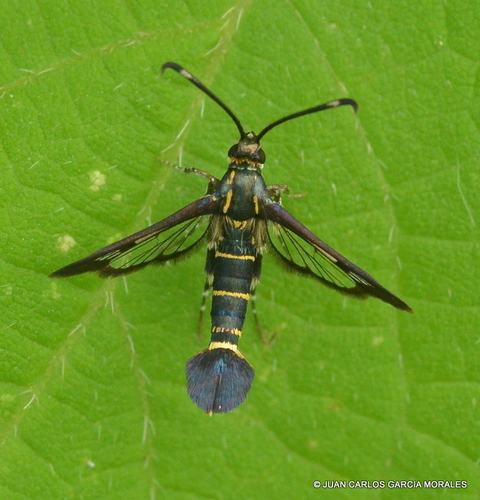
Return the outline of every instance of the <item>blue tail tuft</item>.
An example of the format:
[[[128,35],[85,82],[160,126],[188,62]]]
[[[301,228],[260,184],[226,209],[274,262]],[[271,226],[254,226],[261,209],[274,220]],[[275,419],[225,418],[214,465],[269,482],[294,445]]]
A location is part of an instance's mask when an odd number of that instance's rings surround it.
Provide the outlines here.
[[[210,414],[217,413],[224,413],[232,411],[245,400],[254,378],[254,370],[244,357],[230,349],[216,348],[202,351],[187,362],[186,366],[188,393],[191,398],[201,409]]]

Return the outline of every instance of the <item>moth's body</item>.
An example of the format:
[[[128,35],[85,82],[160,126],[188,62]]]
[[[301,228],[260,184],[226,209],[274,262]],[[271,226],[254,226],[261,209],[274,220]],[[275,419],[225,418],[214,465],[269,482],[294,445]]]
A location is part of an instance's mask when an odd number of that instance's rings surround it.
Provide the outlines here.
[[[266,227],[264,218],[260,217],[259,199],[265,199],[270,196],[261,173],[262,164],[231,157],[229,167],[226,173],[216,186],[212,196],[218,199],[220,214],[214,215],[210,223],[206,270],[208,283],[212,289],[211,326],[211,341],[207,348],[187,362],[188,393],[201,409],[209,413],[230,411],[244,400],[254,377],[254,371],[238,349],[238,343],[241,336],[250,295],[257,283],[260,276],[262,256],[265,246]]]
[[[231,411],[244,401],[254,378],[254,371],[237,348],[250,296],[260,276],[262,255],[267,247],[287,269],[312,278],[333,290],[357,298],[376,297],[400,310],[412,312],[411,308],[398,297],[378,283],[374,278],[344,257],[316,236],[280,205],[280,193],[287,187],[283,185],[266,186],[261,171],[265,162],[265,154],[260,147],[260,140],[274,127],[292,119],[325,110],[347,105],[357,110],[357,103],[350,99],[339,99],[289,115],[268,125],[258,135],[252,132],[246,133],[238,119],[228,107],[190,73],[177,64],[169,62],[162,69],[172,68],[210,97],[228,113],[240,131],[240,139],[228,151],[229,167],[221,181],[203,171],[193,168],[180,169],[186,172],[193,172],[209,180],[207,194],[153,225],[97,251],[52,273],[51,277],[66,277],[88,272],[97,272],[102,277],[124,275],[152,264],[159,265],[180,260],[199,248],[202,241],[208,241],[206,272],[208,285],[213,289],[211,339],[209,346],[187,362],[188,393],[194,402],[209,414]],[[195,233],[205,219],[209,221],[207,230],[199,235]]]

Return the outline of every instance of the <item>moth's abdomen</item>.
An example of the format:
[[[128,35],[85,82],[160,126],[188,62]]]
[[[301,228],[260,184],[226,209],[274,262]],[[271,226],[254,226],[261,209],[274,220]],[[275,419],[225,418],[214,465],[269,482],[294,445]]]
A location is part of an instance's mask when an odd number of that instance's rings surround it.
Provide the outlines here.
[[[242,332],[253,278],[259,271],[254,247],[248,239],[224,239],[219,242],[216,250],[212,251],[207,264],[207,272],[213,274],[213,291],[211,315],[212,320],[211,339],[208,348],[195,356],[187,362],[187,379],[189,396],[202,409],[210,414],[228,412],[233,410],[244,401],[254,378],[254,371],[238,349],[238,342]]]

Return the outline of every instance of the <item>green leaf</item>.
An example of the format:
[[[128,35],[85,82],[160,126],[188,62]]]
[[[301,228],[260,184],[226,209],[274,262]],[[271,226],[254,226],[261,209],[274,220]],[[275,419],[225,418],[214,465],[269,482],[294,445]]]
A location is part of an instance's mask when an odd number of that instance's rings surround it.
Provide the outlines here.
[[[435,489],[446,498],[477,499],[480,489],[478,468],[480,351],[478,286],[479,264],[480,177],[478,173],[480,110],[478,75],[480,7],[473,2],[337,2],[289,1],[146,2],[29,1],[4,3],[0,23],[1,230],[0,291],[0,496],[1,500],[265,498],[432,498],[431,488],[390,487],[386,481],[466,481],[469,487]],[[248,129],[259,130],[281,116],[340,97],[353,97],[361,106],[357,117],[345,107],[283,124],[261,141],[268,157],[264,172],[267,184],[288,183],[292,193],[306,196],[285,198],[284,206],[324,240],[375,277],[414,308],[415,315],[401,313],[375,299],[357,303],[300,276],[290,275],[266,256],[257,304],[265,330],[276,334],[276,342],[266,348],[256,335],[252,317],[247,320],[240,348],[257,372],[248,400],[232,413],[208,418],[187,399],[184,363],[209,341],[196,342],[196,328],[204,278],[202,253],[174,267],[152,268],[124,279],[102,280],[90,274],[60,281],[48,278],[49,273],[172,213],[204,193],[205,183],[197,176],[186,176],[158,162],[158,158],[195,166],[219,177],[226,169],[226,153],[239,134],[221,109],[173,71],[158,79],[160,65],[169,60],[183,64],[225,101]],[[314,490],[313,481],[347,481],[346,488]],[[369,488],[349,481],[385,481],[385,488]]]

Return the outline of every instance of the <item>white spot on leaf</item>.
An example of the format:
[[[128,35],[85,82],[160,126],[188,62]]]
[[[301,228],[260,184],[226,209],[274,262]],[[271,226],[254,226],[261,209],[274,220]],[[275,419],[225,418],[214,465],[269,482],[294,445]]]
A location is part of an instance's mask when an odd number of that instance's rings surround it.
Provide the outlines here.
[[[106,176],[102,173],[100,171],[96,170],[97,171],[91,171],[89,175],[91,183],[92,183],[90,186],[90,190],[95,191],[93,192],[99,191],[101,187],[103,187],[106,183]]]
[[[68,252],[69,251],[75,246],[76,246],[76,242],[72,236],[68,235],[64,235],[57,238],[57,247],[60,251],[64,252]]]

